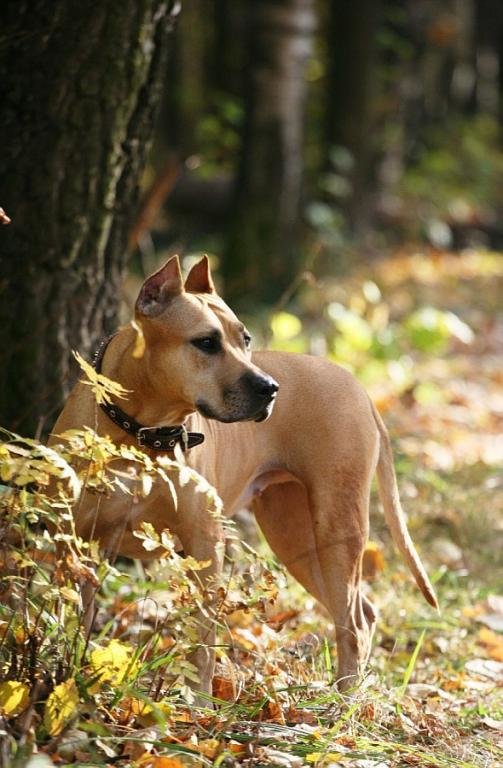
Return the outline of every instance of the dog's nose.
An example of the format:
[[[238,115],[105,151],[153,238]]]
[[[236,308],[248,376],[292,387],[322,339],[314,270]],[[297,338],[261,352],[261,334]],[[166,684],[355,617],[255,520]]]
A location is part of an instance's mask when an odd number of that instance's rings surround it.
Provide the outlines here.
[[[262,375],[252,374],[247,377],[247,382],[254,393],[265,400],[271,400],[278,390],[280,385],[271,377]]]
[[[271,398],[275,395],[279,388],[278,384],[273,378],[269,377],[259,377],[259,381],[257,383],[257,392],[265,397]]]

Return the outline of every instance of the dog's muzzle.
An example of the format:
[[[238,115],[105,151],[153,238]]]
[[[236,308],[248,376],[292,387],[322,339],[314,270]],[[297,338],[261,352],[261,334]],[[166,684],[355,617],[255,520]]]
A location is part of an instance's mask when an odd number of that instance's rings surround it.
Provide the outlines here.
[[[259,422],[268,418],[272,410],[279,387],[278,383],[271,376],[260,374],[255,374],[250,372],[243,375],[240,380],[249,401],[252,414],[249,418]]]
[[[199,399],[196,404],[199,411],[203,416],[227,423],[239,421],[263,421],[268,418],[272,411],[279,385],[274,379],[266,374],[259,374],[247,371],[232,387],[227,388],[223,396],[224,408],[217,410],[206,401]]]

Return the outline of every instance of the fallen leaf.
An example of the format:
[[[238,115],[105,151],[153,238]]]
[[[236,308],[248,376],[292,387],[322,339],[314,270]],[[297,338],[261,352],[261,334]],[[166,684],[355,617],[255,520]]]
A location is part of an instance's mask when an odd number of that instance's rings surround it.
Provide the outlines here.
[[[430,684],[410,683],[407,688],[407,696],[417,700],[423,700],[432,696],[451,701],[456,699],[454,697],[438,687]]]
[[[136,674],[139,668],[139,663],[133,659],[133,648],[128,644],[122,642],[114,638],[105,648],[96,648],[90,655],[90,666],[94,674],[98,675],[100,683],[107,682],[114,684],[118,684],[122,683],[127,674],[128,679]]]
[[[368,541],[364,552],[362,566],[362,576],[367,581],[374,581],[376,578],[379,572],[383,571],[385,564],[384,556],[381,548],[375,541]]]
[[[220,741],[216,739],[208,739],[199,741],[196,747],[197,751],[199,752],[209,759],[213,761],[220,751],[222,751],[222,746]]]
[[[499,662],[503,662],[503,636],[497,634],[487,627],[484,627],[479,630],[478,638],[478,642],[485,647],[490,658]]]
[[[57,685],[49,696],[45,705],[44,724],[48,732],[51,736],[55,736],[59,734],[76,713],[79,700],[78,690],[74,679],[70,679],[58,685]]]
[[[0,713],[9,717],[16,716],[26,708],[29,702],[29,689],[26,684],[16,681],[7,681],[0,684]]]
[[[236,687],[233,680],[226,677],[215,675],[213,678],[213,695],[214,697],[224,701],[235,701],[237,697]]]
[[[186,766],[178,757],[158,756],[153,756],[147,753],[145,756],[138,759],[135,764],[139,768],[164,768],[186,768]]]
[[[285,723],[285,718],[280,703],[270,698],[266,705],[262,711],[264,718],[265,719],[284,725]]]
[[[480,721],[487,727],[491,729],[503,732],[503,720],[497,720],[488,716],[484,716]]]
[[[292,704],[285,713],[285,720],[290,724],[294,723],[297,724],[317,725],[318,719],[314,713],[310,710],[297,708]]]
[[[465,668],[469,673],[479,675],[479,676],[488,678],[495,683],[503,683],[503,663],[495,660],[483,659],[472,659],[465,664]]]
[[[503,597],[499,595],[489,595],[487,598],[483,608],[483,613],[477,616],[477,621],[484,624],[493,631],[503,633]]]
[[[334,752],[314,752],[305,756],[306,762],[313,764],[317,766],[327,766],[332,763],[339,762],[343,759],[343,754]]]
[[[288,610],[279,612],[267,618],[266,622],[268,626],[277,631],[281,630],[286,623],[292,619],[297,617],[299,614],[299,610]]]
[[[236,755],[243,755],[246,751],[245,745],[237,741],[231,740],[226,746],[226,750],[230,751]]]
[[[295,768],[303,765],[303,761],[300,757],[274,749],[268,748],[263,748],[261,751],[266,759],[264,761],[260,761],[261,764],[266,763],[275,766],[283,766],[286,768]]]

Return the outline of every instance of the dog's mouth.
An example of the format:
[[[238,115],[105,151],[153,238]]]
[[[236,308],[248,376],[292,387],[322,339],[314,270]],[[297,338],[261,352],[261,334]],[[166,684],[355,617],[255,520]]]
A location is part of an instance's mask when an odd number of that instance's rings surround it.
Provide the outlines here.
[[[266,420],[271,416],[274,406],[276,397],[274,396],[269,404],[262,410],[263,411],[256,416],[252,419],[256,422],[262,422]]]
[[[206,402],[199,399],[196,403],[197,410],[206,418],[216,420],[223,423],[231,423],[245,421],[263,422],[269,418],[273,409],[276,397],[274,395],[269,402],[264,407],[263,403],[259,408],[252,411],[242,409],[226,413],[220,413],[214,409]]]

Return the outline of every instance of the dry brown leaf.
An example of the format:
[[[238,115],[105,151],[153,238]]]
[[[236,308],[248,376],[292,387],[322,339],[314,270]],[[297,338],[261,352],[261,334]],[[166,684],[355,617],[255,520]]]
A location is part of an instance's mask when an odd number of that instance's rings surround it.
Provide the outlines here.
[[[246,751],[245,745],[236,741],[232,740],[226,745],[226,749],[234,754],[239,755],[243,755]]]
[[[262,711],[263,719],[275,722],[284,725],[285,723],[285,717],[281,706],[277,700],[270,699]]]
[[[235,701],[237,697],[237,693],[234,681],[226,677],[215,675],[213,678],[213,696],[221,700],[228,701]]]
[[[315,725],[318,723],[318,719],[312,711],[307,709],[298,709],[292,703],[285,714],[285,720],[290,724],[300,724]]]
[[[267,618],[266,622],[268,626],[277,631],[281,630],[286,623],[299,615],[299,611],[291,609],[279,612]]]

